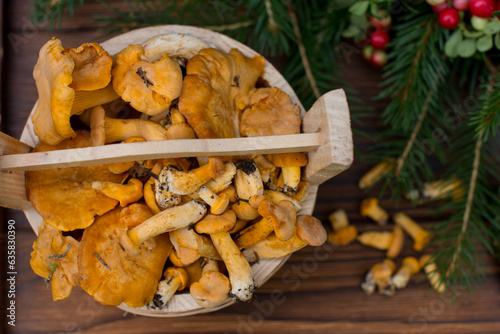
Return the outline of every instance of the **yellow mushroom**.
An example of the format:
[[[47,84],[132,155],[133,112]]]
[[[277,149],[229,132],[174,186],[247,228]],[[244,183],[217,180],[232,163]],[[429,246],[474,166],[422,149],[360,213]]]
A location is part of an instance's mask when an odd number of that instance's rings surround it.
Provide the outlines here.
[[[394,169],[395,163],[393,159],[387,160],[381,162],[373,167],[364,175],[361,178],[358,185],[360,189],[365,189],[373,185],[388,173]]]
[[[268,156],[268,159],[277,167],[281,167],[281,174],[283,178],[284,185],[283,186],[283,191],[286,193],[295,194],[297,191],[299,183],[301,179],[301,168],[307,164],[307,158],[304,154],[300,153],[283,153],[281,154],[273,154]]]
[[[391,283],[391,277],[394,272],[396,267],[393,261],[389,259],[384,259],[381,263],[377,263],[370,269],[365,278],[365,281],[361,284],[361,288],[365,291],[366,294],[371,295],[377,287],[379,293],[385,295],[392,296],[395,292],[394,286]]]
[[[435,200],[445,199],[445,198],[449,197],[454,200],[458,200],[464,197],[464,190],[462,181],[455,177],[448,180],[439,180],[429,183],[424,183],[423,195],[424,199]]]
[[[171,118],[171,124],[167,130],[167,139],[195,139],[196,135],[194,131],[190,125],[186,123],[186,119],[176,108],[172,109],[170,114]]]
[[[412,275],[416,274],[420,270],[421,266],[419,260],[414,257],[405,257],[402,262],[401,266],[394,276],[391,279],[391,284],[395,286],[398,290],[406,287]]]
[[[121,206],[124,207],[132,203],[136,202],[143,197],[143,185],[141,181],[137,179],[133,178],[128,181],[126,185],[121,184],[107,181],[94,181],[92,184],[92,188],[101,192],[108,197],[115,199],[119,201]]]
[[[387,221],[389,217],[388,213],[381,207],[379,206],[379,202],[377,198],[373,197],[368,197],[362,201],[360,209],[360,213],[362,217],[368,217],[374,220],[378,225],[382,226],[386,225]]]
[[[386,256],[389,258],[395,258],[399,255],[402,250],[404,243],[404,234],[402,229],[398,226],[394,226],[392,232],[386,231],[373,231],[365,232],[358,236],[357,240],[363,244],[377,249],[383,250],[387,250]]]
[[[221,214],[225,211],[229,203],[229,197],[222,193],[218,195],[211,191],[207,186],[203,185],[196,191],[200,198],[207,203],[210,207],[211,213],[216,215]]]
[[[168,267],[164,273],[165,279],[159,282],[156,294],[153,300],[149,305],[150,308],[155,309],[163,309],[171,298],[176,292],[184,289],[187,285],[189,278],[187,273],[184,269],[180,268],[172,267]]]
[[[231,210],[227,210],[220,215],[208,214],[194,226],[195,231],[200,234],[209,234],[232,230],[237,220],[236,214]]]
[[[202,275],[198,282],[193,283],[190,288],[191,295],[199,305],[205,308],[210,308],[218,306],[225,302],[227,300],[231,287],[229,279],[223,274],[219,272],[217,261],[209,260],[204,262]]]
[[[405,232],[414,240],[413,248],[417,251],[421,251],[424,247],[431,239],[431,233],[421,227],[413,220],[405,214],[401,212],[395,214],[393,218],[396,224],[402,227]]]
[[[260,215],[257,210],[248,203],[240,200],[232,205],[231,208],[236,214],[238,219],[250,221],[259,217]]]
[[[216,260],[222,260],[209,237],[197,234],[190,226],[171,231],[169,235],[172,244],[177,252],[177,254],[182,263],[189,264],[197,260],[200,256]],[[196,253],[186,251],[188,250],[196,251]]]
[[[328,218],[331,224],[333,231],[328,234],[328,240],[334,245],[338,246],[342,246],[350,244],[354,240],[355,240],[358,234],[358,231],[356,227],[352,225],[349,225],[348,217],[345,211],[341,209],[339,209],[329,215]]]

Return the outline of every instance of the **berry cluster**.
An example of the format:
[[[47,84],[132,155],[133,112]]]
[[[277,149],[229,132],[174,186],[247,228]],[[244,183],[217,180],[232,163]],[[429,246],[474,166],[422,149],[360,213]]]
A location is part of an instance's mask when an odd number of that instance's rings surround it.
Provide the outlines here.
[[[390,41],[390,37],[388,33],[391,27],[391,17],[389,13],[385,11],[381,11],[379,17],[371,16],[369,18],[371,28],[372,26],[372,31],[368,33],[369,44],[363,48],[363,57],[372,64],[377,67],[381,67],[387,63],[387,54],[385,50]]]
[[[431,5],[433,9],[439,16],[438,18],[440,26],[446,29],[455,29],[460,22],[461,18],[460,12],[470,12],[470,22],[473,28],[479,31],[483,30],[486,25],[490,20],[493,15],[493,12],[499,9],[500,1],[488,0],[453,0],[451,4],[448,3],[451,1],[441,0],[425,0]]]

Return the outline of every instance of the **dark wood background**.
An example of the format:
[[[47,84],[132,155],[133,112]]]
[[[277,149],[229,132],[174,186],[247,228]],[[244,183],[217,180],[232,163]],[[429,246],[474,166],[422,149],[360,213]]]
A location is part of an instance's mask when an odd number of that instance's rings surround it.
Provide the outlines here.
[[[344,248],[334,248],[328,245],[317,248],[308,247],[294,254],[279,272],[260,288],[251,302],[238,304],[210,314],[178,318],[147,318],[125,313],[117,308],[101,306],[79,288],[74,288],[70,297],[61,301],[53,302],[50,289],[41,278],[34,274],[29,265],[30,254],[35,235],[21,212],[5,210],[2,217],[2,284],[4,288],[2,314],[6,309],[7,296],[5,248],[7,219],[16,220],[16,327],[7,325],[7,317],[2,316],[1,333],[283,333],[500,333],[500,284],[498,263],[485,255],[487,265],[485,283],[471,295],[462,290],[453,304],[447,299],[442,300],[419,275],[413,278],[408,287],[390,298],[378,295],[366,296],[359,286],[365,274],[372,265],[384,258],[384,253],[370,249],[356,243]],[[4,1],[2,8],[3,26],[2,102],[2,130],[18,139],[37,96],[32,70],[41,46],[54,35],[60,38],[64,46],[75,47],[84,42],[100,41],[98,26],[92,22],[94,14],[109,11],[96,1],[88,1],[70,22],[64,22],[62,31],[52,32],[29,21],[28,0]],[[315,213],[326,224],[328,214],[337,208],[345,208],[351,221],[363,231],[378,228],[373,224],[358,215],[359,202],[368,195],[357,188],[357,180],[368,168],[358,156],[350,169],[320,187]],[[356,52],[345,60],[344,78],[354,85],[364,100],[369,101],[379,91],[380,71],[371,67]],[[427,226],[441,217],[432,217],[426,208],[412,208],[406,203],[401,203],[399,208]],[[370,142],[360,137],[355,137],[356,146],[362,151],[369,148]],[[397,261],[399,266],[402,256],[412,255],[411,242],[408,238],[403,253]],[[395,211],[394,203],[384,199],[381,204],[391,212]],[[374,120],[368,120],[364,128],[372,132],[377,130]],[[370,104],[378,111],[382,110],[384,101]],[[122,1],[113,1],[123,7]]]

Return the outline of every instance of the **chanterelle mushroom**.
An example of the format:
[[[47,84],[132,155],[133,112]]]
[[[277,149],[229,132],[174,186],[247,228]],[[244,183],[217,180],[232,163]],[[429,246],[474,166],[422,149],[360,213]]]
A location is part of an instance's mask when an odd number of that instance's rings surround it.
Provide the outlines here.
[[[97,181],[107,181],[121,184],[126,179],[126,174],[114,174],[110,172],[106,165],[51,169],[26,172],[26,189],[28,197],[37,211],[45,220],[49,224],[63,231],[67,231],[86,228],[93,223],[95,215],[102,215],[115,207],[118,201],[107,196],[92,188],[92,182]],[[55,146],[41,143],[35,148],[34,152],[81,148],[90,146],[90,139],[87,131],[77,131],[77,137],[70,140],[66,140]]]
[[[249,137],[279,135],[296,134],[300,133],[301,120],[299,107],[293,103],[288,95],[277,87],[270,88],[259,88],[251,95],[249,107],[242,114],[240,125],[240,135]]]
[[[73,137],[77,135],[70,126],[70,116],[80,114],[86,109],[102,103],[111,102],[119,97],[108,84],[110,80],[111,57],[96,44],[86,44],[75,50],[63,48],[60,40],[53,38],[41,48],[38,60],[33,73],[36,82],[39,98],[36,109],[32,118],[35,133],[42,142],[53,145],[57,144],[66,138]],[[93,92],[82,92],[83,96],[79,98],[77,90],[93,90]],[[97,81],[95,76],[100,77]]]
[[[240,51],[233,49],[228,53],[209,48],[202,50],[188,62],[186,69],[187,75],[184,79],[182,90],[179,100],[179,110],[186,117],[187,121],[193,128],[198,138],[234,138],[237,134],[238,112],[243,110],[248,104],[250,92],[254,89],[257,81],[264,71],[265,60],[260,56],[249,58],[245,57]]]
[[[33,251],[31,255],[30,265],[35,273],[51,281],[52,285],[52,294],[54,301],[68,297],[73,287],[79,285],[79,278],[77,262],[77,258],[79,242],[69,236],[63,236],[59,230],[43,222],[39,229],[38,239],[33,243]]]
[[[215,262],[215,265],[205,264],[203,269],[203,273],[199,281],[192,284],[190,288],[190,293],[197,303],[202,307],[207,308],[219,306],[226,301],[231,288],[229,279],[223,274],[218,271],[218,266],[216,262],[212,260],[207,260],[210,262]]]
[[[141,58],[145,53],[143,47],[139,45],[130,45],[116,55],[116,64],[112,71],[113,79],[113,86],[116,92],[121,96],[124,101],[129,102],[137,110],[151,116],[157,115],[168,108],[173,100],[180,96],[182,84],[182,72],[179,65],[167,56],[163,56],[159,61],[149,62]]]
[[[106,305],[116,306],[124,302],[131,307],[142,307],[151,301],[155,295],[157,283],[161,278],[164,265],[172,249],[168,234],[162,234],[152,238],[152,247],[147,248],[139,244],[137,248],[145,250],[137,253],[129,252],[121,242],[128,229],[133,228],[152,216],[151,212],[148,207],[142,204],[134,204],[123,209],[117,208],[96,219],[95,223],[84,231],[78,255],[78,268],[82,278],[81,285],[84,290],[93,296],[98,301]]]

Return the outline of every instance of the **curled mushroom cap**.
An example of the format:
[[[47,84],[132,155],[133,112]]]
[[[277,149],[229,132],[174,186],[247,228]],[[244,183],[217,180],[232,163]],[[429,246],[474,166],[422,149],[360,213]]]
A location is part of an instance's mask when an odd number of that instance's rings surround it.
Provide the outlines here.
[[[195,232],[202,234],[209,234],[221,232],[226,232],[230,230],[235,224],[237,219],[235,212],[231,210],[226,210],[225,212],[219,215],[212,214],[208,214],[200,221],[195,225]]]
[[[182,83],[182,73],[178,64],[167,56],[165,56],[158,61],[150,62],[140,59],[145,53],[143,47],[139,45],[130,45],[116,55],[116,64],[112,71],[114,88],[124,101],[129,102],[137,110],[151,116],[157,115],[168,108],[173,100],[180,95]]]
[[[66,51],[72,58],[75,64],[75,65],[72,75],[73,80],[70,86],[72,88],[76,91],[82,90],[87,91],[100,89],[106,87],[111,80],[111,70],[113,61],[109,53],[102,48],[99,44],[93,43],[86,43],[75,49],[67,48]]]
[[[208,44],[195,37],[188,35],[178,33],[174,34],[166,34],[153,37],[142,44],[145,51],[145,57],[150,61],[156,61],[162,58],[165,54],[174,59],[183,65],[201,50],[210,46]]]
[[[301,120],[299,107],[293,103],[288,95],[277,87],[270,88],[259,88],[251,95],[249,108],[244,111],[241,118],[240,127],[240,135],[249,137],[279,135],[296,134],[300,133]]]
[[[131,307],[142,307],[151,301],[155,295],[157,283],[161,279],[164,264],[173,248],[166,233],[152,238],[152,247],[137,254],[129,252],[120,244],[123,235],[127,233],[127,229],[139,225],[152,214],[148,207],[142,204],[134,204],[123,209],[117,208],[96,219],[95,223],[84,231],[78,256],[78,268],[82,278],[81,285],[86,292],[93,295],[95,299],[103,304],[115,306],[124,302]]]
[[[35,133],[40,139],[43,142],[53,145],[57,144],[66,138],[56,130],[52,115],[60,114],[64,114],[71,110],[76,91],[69,87],[73,80],[72,73],[75,66],[74,62],[71,56],[65,52],[60,40],[53,38],[42,47],[39,53],[39,57],[37,63],[34,68],[33,75],[35,79],[39,98],[35,111],[32,118]]]
[[[208,308],[218,306],[225,302],[229,294],[231,287],[229,279],[222,273],[215,271],[206,271],[198,282],[193,283],[190,288],[190,292],[194,299],[201,307]]]
[[[93,166],[51,169],[26,172],[26,189],[28,197],[37,211],[45,220],[49,224],[63,231],[67,231],[86,228],[93,223],[95,215],[102,215],[115,207],[118,201],[107,196],[92,188],[92,182],[97,181],[107,181],[121,184],[126,179],[126,174],[112,174],[106,165]],[[77,131],[77,138],[66,140],[55,146],[41,143],[33,151],[38,152],[89,147],[91,142],[87,131]]]
[[[244,109],[248,103],[250,93],[255,87],[256,82],[264,70],[265,61],[260,55],[250,59],[246,57],[239,51],[233,48],[229,54],[211,48],[202,50],[188,62],[186,69],[187,75],[184,79],[182,90],[179,100],[179,110],[186,117],[188,124],[192,126],[198,138],[234,138],[238,132],[235,125],[238,121],[238,111]]]
[[[51,281],[53,299],[58,300],[68,297],[73,287],[79,285],[79,279],[77,263],[77,258],[79,242],[69,236],[63,236],[59,230],[43,222],[40,227],[37,240],[33,244],[33,251],[31,255],[30,265],[35,273]]]

